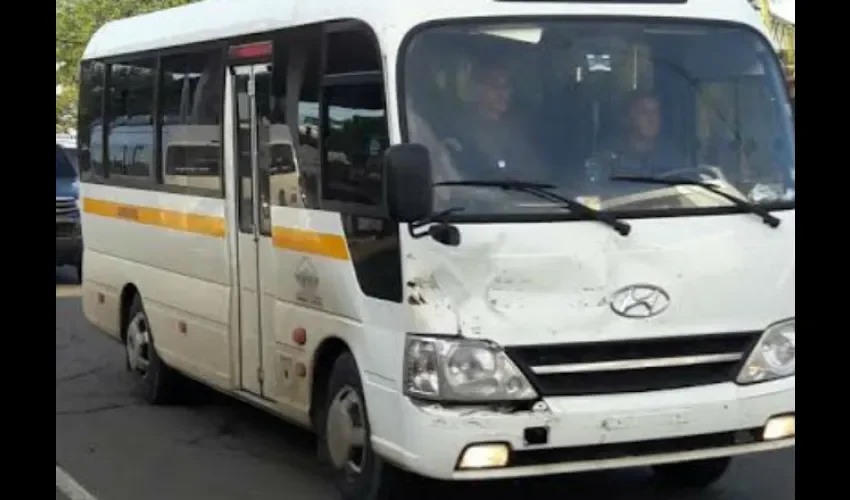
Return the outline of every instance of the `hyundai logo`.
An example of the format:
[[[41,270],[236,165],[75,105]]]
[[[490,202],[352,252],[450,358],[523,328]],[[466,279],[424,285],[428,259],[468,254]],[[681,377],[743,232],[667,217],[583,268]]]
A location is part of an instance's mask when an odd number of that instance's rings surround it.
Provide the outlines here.
[[[634,284],[622,288],[613,293],[609,302],[610,307],[612,311],[620,316],[628,318],[647,318],[655,316],[661,313],[667,309],[670,303],[670,297],[664,290],[659,287],[647,284]]]

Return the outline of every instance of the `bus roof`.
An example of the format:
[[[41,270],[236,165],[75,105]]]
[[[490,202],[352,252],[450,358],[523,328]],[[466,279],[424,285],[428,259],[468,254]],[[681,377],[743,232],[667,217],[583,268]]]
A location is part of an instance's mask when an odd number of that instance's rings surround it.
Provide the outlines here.
[[[85,51],[82,59],[94,59],[222,39],[335,20],[360,19],[379,32],[391,29],[403,32],[422,22],[444,19],[491,16],[556,15],[604,15],[619,16],[630,15],[663,18],[689,18],[744,22],[764,32],[758,15],[746,0],[689,0],[675,3],[643,2],[636,0],[624,0],[620,3],[602,3],[598,1],[564,0],[537,1],[501,0],[430,0],[426,1],[372,0],[204,0],[199,2],[107,23],[94,34]]]

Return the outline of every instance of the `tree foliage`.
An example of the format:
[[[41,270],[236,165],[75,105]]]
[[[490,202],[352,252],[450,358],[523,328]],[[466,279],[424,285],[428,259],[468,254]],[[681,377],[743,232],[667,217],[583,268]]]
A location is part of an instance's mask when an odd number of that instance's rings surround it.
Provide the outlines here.
[[[88,42],[97,29],[109,21],[191,3],[196,0],[56,0],[56,85],[62,87],[62,92],[56,95],[56,124],[57,132],[71,129],[76,116],[76,106],[78,95],[79,73],[79,62]]]

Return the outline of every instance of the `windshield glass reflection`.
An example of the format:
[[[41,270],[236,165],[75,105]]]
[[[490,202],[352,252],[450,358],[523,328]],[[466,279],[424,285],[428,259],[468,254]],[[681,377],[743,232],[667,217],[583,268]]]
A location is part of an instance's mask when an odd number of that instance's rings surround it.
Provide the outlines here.
[[[611,176],[663,177],[713,181],[729,193],[772,208],[794,205],[794,134],[784,80],[770,45],[749,29],[707,24],[580,21],[555,21],[535,24],[467,24],[428,28],[415,35],[404,57],[407,140],[424,144],[431,152],[436,181],[489,180],[505,179],[554,184],[558,192],[606,210],[630,211],[732,206],[730,200],[694,186],[668,186],[610,181]],[[568,210],[519,192],[488,188],[438,187],[436,210],[463,206],[465,214],[557,213]]]

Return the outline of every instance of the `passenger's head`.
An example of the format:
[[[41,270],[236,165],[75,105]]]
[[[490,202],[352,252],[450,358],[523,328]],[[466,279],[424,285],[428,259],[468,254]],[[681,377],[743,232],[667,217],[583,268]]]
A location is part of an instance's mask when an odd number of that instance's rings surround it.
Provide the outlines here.
[[[632,92],[627,98],[626,103],[626,117],[628,121],[630,135],[636,139],[641,139],[645,140],[654,139],[659,135],[661,123],[661,117],[660,102],[656,95],[650,92],[637,90]]]
[[[475,98],[482,112],[489,118],[496,120],[501,118],[509,109],[512,90],[509,71],[503,66],[491,59],[477,61],[473,66],[471,75],[475,93]]]

